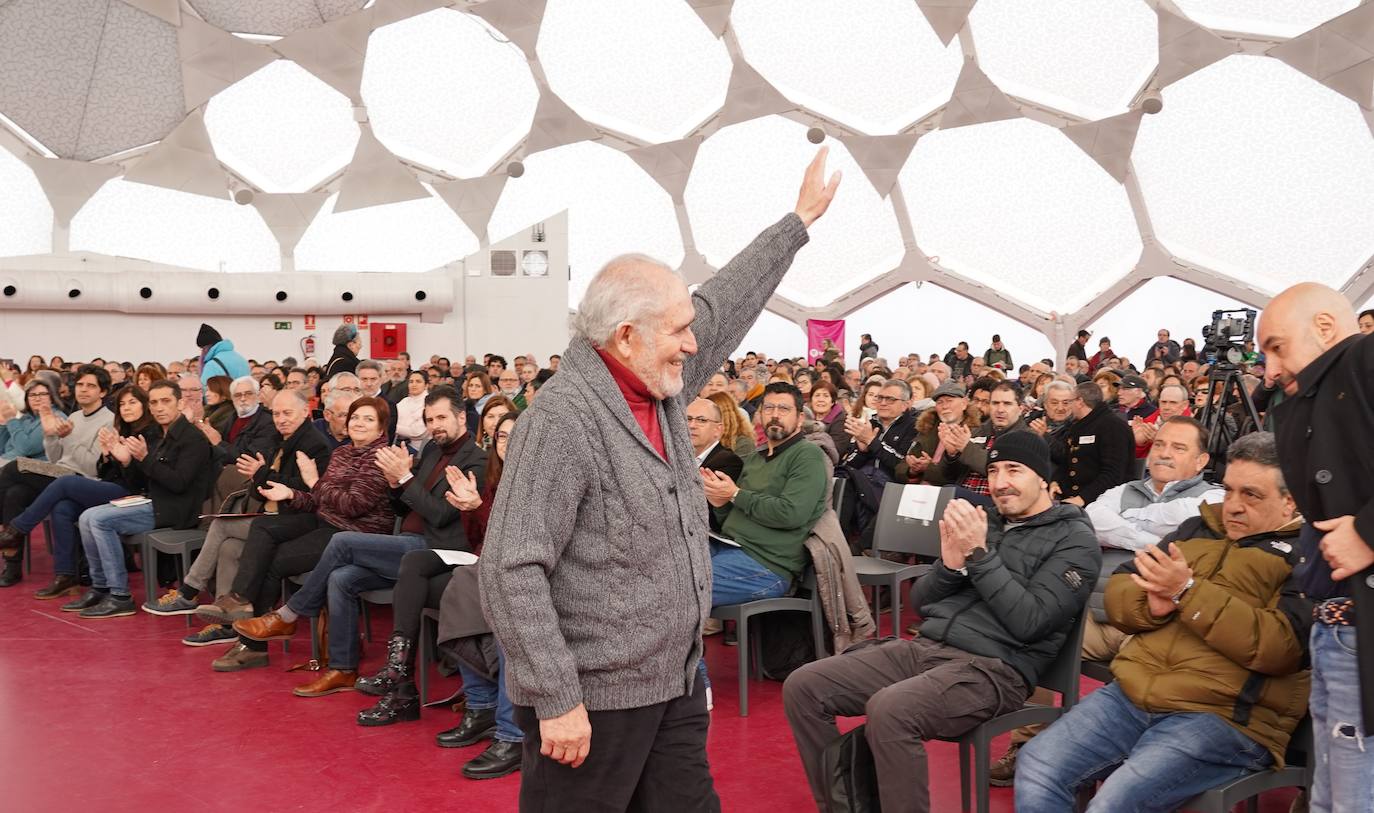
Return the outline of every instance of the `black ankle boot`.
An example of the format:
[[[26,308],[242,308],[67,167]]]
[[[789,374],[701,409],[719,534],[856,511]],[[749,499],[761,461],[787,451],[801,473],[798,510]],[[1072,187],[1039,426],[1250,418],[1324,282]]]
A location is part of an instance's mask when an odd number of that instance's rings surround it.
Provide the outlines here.
[[[0,587],[10,587],[19,583],[22,579],[22,562],[18,559],[5,559],[3,569],[0,573]]]
[[[403,721],[415,721],[419,719],[421,706],[417,690],[413,682],[406,680],[397,685],[380,699],[377,704],[358,713],[357,718],[359,726],[372,727],[388,725]]]
[[[388,640],[387,649],[387,662],[379,672],[371,677],[359,678],[355,685],[355,690],[374,696],[385,696],[401,683],[410,680],[413,672],[414,656],[413,641],[398,633],[393,633]]]

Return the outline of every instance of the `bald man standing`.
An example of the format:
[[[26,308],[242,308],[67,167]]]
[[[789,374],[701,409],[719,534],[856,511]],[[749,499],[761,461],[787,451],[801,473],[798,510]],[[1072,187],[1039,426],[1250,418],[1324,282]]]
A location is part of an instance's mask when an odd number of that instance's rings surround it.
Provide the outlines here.
[[[1283,291],[1264,311],[1259,324],[1259,341],[1267,356],[1266,380],[1284,391],[1285,400],[1275,408],[1281,467],[1295,502],[1310,526],[1302,538],[1305,563],[1296,573],[1316,606],[1310,641],[1313,678],[1309,704],[1315,738],[1315,775],[1310,804],[1311,811],[1374,811],[1374,617],[1374,391],[1374,338],[1359,334],[1354,308],[1341,294],[1321,284],[1303,283]]]

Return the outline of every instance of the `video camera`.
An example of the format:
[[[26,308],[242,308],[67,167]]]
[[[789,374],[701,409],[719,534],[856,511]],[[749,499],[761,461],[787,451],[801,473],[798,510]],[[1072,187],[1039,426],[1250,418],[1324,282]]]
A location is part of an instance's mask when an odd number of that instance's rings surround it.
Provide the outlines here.
[[[1202,328],[1202,334],[1204,343],[1203,352],[1206,362],[1210,365],[1238,365],[1243,361],[1244,343],[1254,340],[1257,311],[1253,309],[1213,311],[1211,324]]]

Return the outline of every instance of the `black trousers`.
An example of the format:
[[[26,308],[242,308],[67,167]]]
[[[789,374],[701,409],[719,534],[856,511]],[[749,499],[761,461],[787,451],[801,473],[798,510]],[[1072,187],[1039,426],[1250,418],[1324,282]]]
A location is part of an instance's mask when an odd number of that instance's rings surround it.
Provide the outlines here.
[[[394,632],[402,635],[413,642],[418,642],[422,623],[423,609],[438,609],[445,589],[452,578],[452,572],[455,566],[444,563],[432,549],[408,551],[402,559],[393,591],[393,614]]]
[[[523,757],[521,768],[520,810],[528,813],[627,811],[690,813],[698,811],[721,811],[720,801],[714,789],[706,754],[709,715],[705,706],[704,682],[697,680],[692,694],[654,705],[634,709],[589,712],[592,734],[589,756],[576,770],[540,754],[539,722],[532,707],[515,706],[515,720],[524,732]]]
[[[310,572],[318,562],[333,535],[341,530],[310,512],[259,517],[252,522],[240,559],[239,569],[232,590],[252,603],[255,614],[262,615],[275,607],[281,597],[281,582],[287,577]]]
[[[7,525],[11,522],[31,504],[54,479],[41,474],[20,472],[17,459],[5,465],[0,471],[0,521]],[[11,557],[6,557],[7,561],[22,561],[22,548]]]

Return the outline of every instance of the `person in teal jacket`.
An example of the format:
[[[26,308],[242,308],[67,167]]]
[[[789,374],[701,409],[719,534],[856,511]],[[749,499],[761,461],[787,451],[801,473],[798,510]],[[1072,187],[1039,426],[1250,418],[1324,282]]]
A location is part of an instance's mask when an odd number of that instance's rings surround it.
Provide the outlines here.
[[[22,411],[15,411],[7,400],[0,404],[0,466],[18,458],[46,460],[43,429],[36,410],[40,403],[52,403],[52,394],[47,383],[35,378],[25,388],[25,401]],[[53,413],[57,419],[65,419],[65,414],[54,408]]]
[[[202,351],[200,368],[203,387],[208,389],[210,378],[217,376],[227,376],[231,381],[250,374],[251,370],[243,356],[236,351],[232,342],[224,339],[213,327],[203,323],[200,327],[197,337],[197,345]]]

